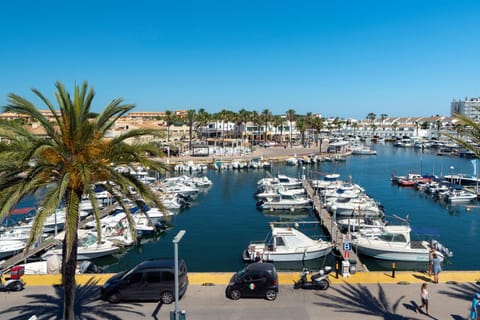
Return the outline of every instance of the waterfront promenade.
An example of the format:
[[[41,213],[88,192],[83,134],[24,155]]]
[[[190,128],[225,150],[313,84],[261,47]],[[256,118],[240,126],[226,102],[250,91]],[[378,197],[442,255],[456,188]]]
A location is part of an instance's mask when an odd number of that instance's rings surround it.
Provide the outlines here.
[[[451,319],[458,320],[467,318],[472,297],[480,288],[477,282],[480,277],[480,272],[441,272],[440,284],[433,284],[425,273],[398,272],[393,279],[390,274],[382,272],[370,272],[368,273],[357,273],[346,279],[336,279],[334,273],[330,278],[332,285],[328,291],[294,290],[292,285],[299,273],[279,273],[280,291],[276,300],[272,302],[261,299],[244,299],[233,301],[225,297],[224,290],[232,273],[189,273],[190,285],[185,296],[179,301],[179,308],[186,311],[186,319],[203,320],[216,320],[233,319],[237,320],[266,319],[284,320],[291,319],[354,319],[358,320],[379,319]],[[160,305],[154,302],[149,303],[127,302],[113,305],[99,299],[99,286],[109,275],[94,276],[90,275],[79,276],[79,289],[77,293],[79,304],[76,310],[79,318],[100,319],[169,319],[170,311],[174,310],[174,304]],[[25,276],[27,287],[23,292],[3,293],[0,315],[0,319],[27,319],[34,314],[45,319],[56,319],[62,305],[61,288],[52,286],[48,277],[43,275],[43,284],[38,286],[33,283],[33,276]],[[414,311],[420,302],[419,296],[421,283],[427,281],[430,294],[429,316]]]
[[[263,158],[264,160],[275,161],[281,161],[293,156],[305,156],[313,153],[320,154],[320,146],[315,146],[313,143],[310,147],[296,146],[291,147],[289,146],[285,147],[281,146],[270,147],[266,148],[258,146],[254,148],[253,152],[241,155],[240,154],[232,155],[217,155],[211,154],[208,156],[174,156],[167,158],[162,158],[159,160],[174,164],[189,161],[209,163],[213,163],[216,160],[221,160],[228,161],[236,159],[241,160],[249,160],[253,158]]]

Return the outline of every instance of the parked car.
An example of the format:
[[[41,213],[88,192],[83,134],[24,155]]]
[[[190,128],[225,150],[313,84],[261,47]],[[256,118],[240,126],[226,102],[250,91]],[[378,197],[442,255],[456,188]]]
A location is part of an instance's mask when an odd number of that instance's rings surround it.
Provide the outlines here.
[[[121,301],[135,300],[150,301],[161,301],[165,304],[169,304],[174,301],[175,285],[175,266],[174,259],[170,258],[164,258],[162,259],[153,259],[142,262],[131,269],[117,274],[110,278],[101,288],[101,298],[112,303],[117,303]],[[179,297],[183,296],[187,290],[188,284],[187,266],[184,260],[179,260]]]
[[[279,289],[277,272],[273,264],[269,263],[263,263],[259,262],[250,264],[245,268],[233,275],[226,289],[226,296],[231,299],[236,300],[240,299],[242,297],[257,297],[264,298],[270,301],[272,301],[276,299]]]

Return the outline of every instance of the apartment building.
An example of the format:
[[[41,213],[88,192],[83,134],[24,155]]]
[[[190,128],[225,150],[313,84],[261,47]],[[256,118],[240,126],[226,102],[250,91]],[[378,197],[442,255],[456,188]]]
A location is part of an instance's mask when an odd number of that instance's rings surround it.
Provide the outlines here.
[[[458,101],[454,99],[451,103],[451,115],[457,114],[461,114],[478,121],[480,120],[480,98],[471,98],[465,97],[465,100],[458,100]]]

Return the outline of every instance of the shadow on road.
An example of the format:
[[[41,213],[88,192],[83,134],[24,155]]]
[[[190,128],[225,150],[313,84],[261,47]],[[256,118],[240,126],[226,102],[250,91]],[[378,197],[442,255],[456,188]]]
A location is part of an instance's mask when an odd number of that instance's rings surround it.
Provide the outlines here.
[[[122,318],[115,314],[124,313],[129,313],[144,317],[144,314],[131,309],[136,304],[122,305],[113,305],[107,302],[100,301],[98,281],[91,280],[86,284],[82,286],[77,286],[75,304],[75,316],[82,319],[106,319],[121,320]],[[34,315],[39,319],[61,319],[63,316],[63,306],[64,296],[63,287],[59,286],[55,286],[55,295],[41,294],[37,294],[25,295],[31,302],[25,305],[11,306],[0,311],[0,319],[2,314],[9,314],[9,319],[14,320],[27,319]],[[17,316],[10,317],[13,312]]]
[[[386,320],[402,320],[413,319],[415,318],[402,316],[397,314],[398,307],[405,296],[403,296],[393,302],[389,301],[383,288],[379,283],[378,286],[378,296],[376,296],[365,286],[359,284],[355,286],[351,284],[345,284],[340,286],[329,289],[337,292],[337,295],[322,293],[322,297],[332,301],[330,302],[318,302],[317,305],[335,309],[343,313],[361,314],[371,316],[382,317]],[[412,305],[408,305],[407,309],[411,309]]]
[[[466,283],[450,284],[447,290],[441,290],[437,293],[449,296],[449,297],[465,301],[465,310],[458,310],[466,315],[470,313],[471,302],[476,293],[480,293],[480,286],[479,281],[475,283]],[[467,317],[456,314],[452,314],[452,319],[459,320],[463,320],[467,319]]]

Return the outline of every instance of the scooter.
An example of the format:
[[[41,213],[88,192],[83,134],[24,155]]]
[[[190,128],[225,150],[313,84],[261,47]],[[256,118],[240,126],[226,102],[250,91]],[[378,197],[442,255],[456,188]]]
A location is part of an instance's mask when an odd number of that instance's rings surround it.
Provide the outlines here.
[[[4,283],[2,277],[4,276],[0,274],[0,292],[20,291],[24,289],[25,285],[25,282],[20,278],[22,277],[12,278],[6,278]]]
[[[304,268],[302,272],[299,280],[294,283],[294,289],[298,289],[303,288],[301,289],[323,290],[327,290],[330,285],[328,278],[329,273],[333,270],[330,266],[326,266],[318,272],[311,275],[308,281],[308,275],[312,274],[308,268]]]

